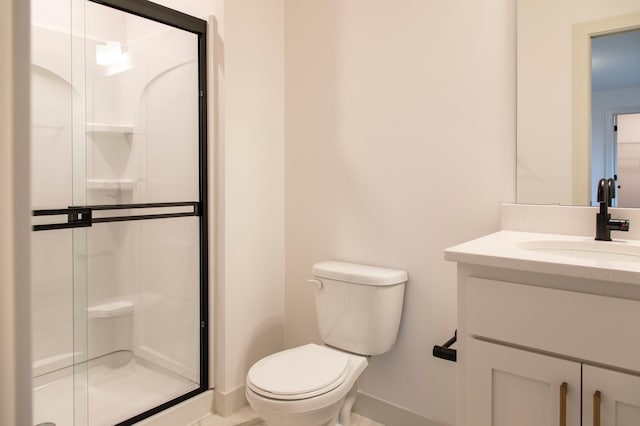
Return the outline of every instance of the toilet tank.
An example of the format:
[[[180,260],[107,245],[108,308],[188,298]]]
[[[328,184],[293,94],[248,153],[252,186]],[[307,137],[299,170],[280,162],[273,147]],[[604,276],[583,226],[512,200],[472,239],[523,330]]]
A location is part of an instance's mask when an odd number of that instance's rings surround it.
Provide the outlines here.
[[[405,271],[366,265],[333,261],[327,261],[314,264],[312,270],[314,279],[310,281],[316,284],[315,301],[319,330],[324,342],[331,346],[358,354],[367,355],[377,355],[389,351],[395,344],[401,320],[405,284],[408,278]]]

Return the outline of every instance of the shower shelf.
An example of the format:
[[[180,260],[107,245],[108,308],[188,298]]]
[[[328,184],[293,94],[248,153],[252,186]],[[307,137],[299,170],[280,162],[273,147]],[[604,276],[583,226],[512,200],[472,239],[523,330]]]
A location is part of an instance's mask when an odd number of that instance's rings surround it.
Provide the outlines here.
[[[137,181],[138,180],[132,179],[109,179],[95,178],[91,178],[86,180],[87,189],[102,190],[133,190]]]
[[[134,309],[134,302],[127,300],[119,300],[97,305],[87,308],[89,318],[109,318],[123,316],[133,313]]]
[[[88,133],[94,133],[115,134],[132,135],[134,132],[134,126],[132,125],[112,124],[104,123],[86,122],[86,129]]]

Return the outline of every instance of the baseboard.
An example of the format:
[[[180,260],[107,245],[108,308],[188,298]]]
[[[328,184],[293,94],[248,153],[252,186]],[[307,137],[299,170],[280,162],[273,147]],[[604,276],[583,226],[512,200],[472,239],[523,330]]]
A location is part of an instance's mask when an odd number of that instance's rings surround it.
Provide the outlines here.
[[[447,424],[434,421],[424,417],[410,410],[390,403],[363,392],[359,392],[353,411],[358,414],[365,417],[388,426],[451,426]],[[214,401],[215,413],[220,415],[226,417],[239,410],[248,404],[245,394],[245,385],[228,392],[221,392],[214,389]]]
[[[407,409],[390,403],[363,392],[359,392],[353,410],[355,413],[388,426],[450,426],[446,424],[433,421]]]
[[[192,424],[206,416],[210,415],[213,411],[213,400],[214,398],[213,391],[209,390],[193,397],[181,403],[136,424],[142,426],[165,426],[188,425]]]
[[[228,392],[222,392],[214,389],[214,403],[215,413],[216,413],[224,417],[228,416],[242,408],[248,404],[245,394],[245,386],[243,385]]]

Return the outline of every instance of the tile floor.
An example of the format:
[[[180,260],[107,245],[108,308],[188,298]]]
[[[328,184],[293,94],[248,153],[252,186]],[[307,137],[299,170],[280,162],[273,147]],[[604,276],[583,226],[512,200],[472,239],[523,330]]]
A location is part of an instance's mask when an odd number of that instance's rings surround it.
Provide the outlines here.
[[[250,407],[251,406],[247,406],[226,418],[216,415],[212,415],[188,426],[266,426],[263,420],[259,419]],[[351,418],[351,426],[386,426],[382,424],[352,413]]]

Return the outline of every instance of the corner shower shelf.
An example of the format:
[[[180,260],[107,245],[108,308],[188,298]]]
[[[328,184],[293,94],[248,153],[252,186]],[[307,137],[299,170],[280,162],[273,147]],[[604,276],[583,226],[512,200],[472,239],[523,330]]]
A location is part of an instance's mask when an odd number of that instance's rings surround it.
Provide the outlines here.
[[[133,190],[135,185],[137,181],[134,179],[110,179],[94,178],[90,178],[86,180],[86,185],[87,189],[102,190]]]
[[[108,318],[124,316],[133,313],[134,309],[134,302],[127,300],[119,300],[97,305],[87,308],[89,318]]]
[[[112,124],[104,123],[86,122],[86,129],[88,133],[118,134],[128,135],[132,135],[134,132],[134,126],[132,125]]]

